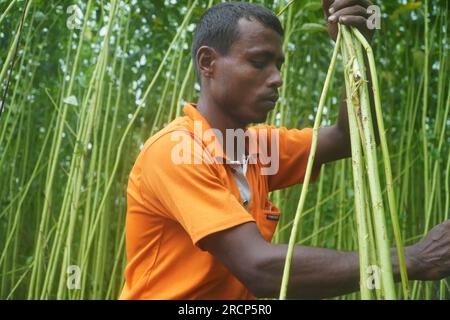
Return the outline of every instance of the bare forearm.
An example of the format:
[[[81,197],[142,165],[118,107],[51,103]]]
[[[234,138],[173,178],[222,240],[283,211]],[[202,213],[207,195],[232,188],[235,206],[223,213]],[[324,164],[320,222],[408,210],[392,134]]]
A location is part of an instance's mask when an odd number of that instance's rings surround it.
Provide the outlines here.
[[[288,297],[297,298],[323,298],[341,295],[349,292],[353,292],[358,289],[359,271],[358,255],[353,252],[342,252],[328,249],[302,246],[297,246],[294,252],[290,281],[288,288]],[[284,266],[285,253],[281,255],[279,262]],[[287,251],[287,245],[286,248],[279,248],[279,251]]]
[[[207,236],[199,241],[199,247],[209,252],[214,256],[251,291],[258,297],[278,297],[281,283],[287,249],[287,245],[269,244],[262,236],[255,222],[248,222]],[[288,298],[323,298],[337,296],[359,290],[359,258],[357,252],[345,252],[313,247],[297,246],[294,251],[288,294]],[[418,242],[405,248],[405,253],[408,277],[411,280],[439,280],[450,276],[450,220],[436,226],[422,239]],[[392,249],[391,253],[394,277],[395,281],[400,281],[398,261],[396,250]]]
[[[317,299],[335,296],[358,290],[359,272],[358,253],[350,252],[343,252],[322,248],[298,246],[294,250],[287,296],[290,298],[305,299]],[[260,276],[263,294],[266,297],[276,297],[279,293],[284,265],[287,249],[287,245],[271,245],[271,247],[267,252],[268,256],[265,264],[259,267]]]
[[[290,298],[305,299],[318,299],[337,296],[354,292],[359,291],[359,260],[357,252],[345,252],[322,248],[301,246],[297,246],[294,251],[291,269],[291,273],[287,296]],[[287,245],[270,245],[268,252],[267,262],[258,268],[260,275],[259,280],[262,287],[262,295],[265,297],[277,297],[279,292],[286,254],[287,249]],[[392,249],[392,257],[394,280],[399,282],[400,278],[397,255],[395,249]],[[406,250],[408,273],[414,276],[415,270],[411,260],[409,247]]]

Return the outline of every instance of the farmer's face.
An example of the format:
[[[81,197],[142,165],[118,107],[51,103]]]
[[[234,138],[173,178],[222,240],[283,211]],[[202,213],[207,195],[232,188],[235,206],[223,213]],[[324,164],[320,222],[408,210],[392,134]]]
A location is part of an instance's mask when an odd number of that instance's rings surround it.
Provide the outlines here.
[[[282,84],[280,69],[284,59],[282,48],[282,37],[275,31],[263,25],[255,19],[251,21],[245,18],[241,18],[238,23],[239,37],[231,46],[227,54],[219,56],[216,62],[215,74],[210,89],[222,111],[235,121],[245,126],[250,123],[264,122],[269,111],[274,108],[278,95],[278,89]]]

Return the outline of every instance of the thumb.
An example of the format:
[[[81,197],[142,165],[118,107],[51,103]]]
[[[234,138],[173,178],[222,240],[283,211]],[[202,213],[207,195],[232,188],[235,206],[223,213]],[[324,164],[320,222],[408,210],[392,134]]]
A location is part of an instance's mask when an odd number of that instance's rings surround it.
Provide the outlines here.
[[[322,7],[324,12],[325,20],[327,20],[330,14],[329,15],[329,11],[328,11],[331,5],[334,1],[335,0],[322,0]]]

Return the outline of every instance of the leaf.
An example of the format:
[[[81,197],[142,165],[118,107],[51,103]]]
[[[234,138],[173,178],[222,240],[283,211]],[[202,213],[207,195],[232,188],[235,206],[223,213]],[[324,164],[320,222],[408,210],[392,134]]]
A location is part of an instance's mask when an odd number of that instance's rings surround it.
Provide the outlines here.
[[[157,17],[156,16],[153,20],[153,24],[161,26],[163,25],[163,22],[161,18]]]
[[[300,30],[308,32],[327,32],[327,28],[323,24],[315,23],[306,23],[301,26]]]
[[[76,97],[72,95],[73,96],[71,96],[64,98],[63,102],[66,104],[77,106],[78,106],[78,102]]]
[[[84,36],[87,41],[91,41],[93,37],[93,35],[90,29],[86,28],[86,30]]]
[[[425,57],[425,53],[421,50],[417,48],[416,48],[412,50],[412,53],[414,65],[418,70],[422,70],[424,66]]]
[[[322,7],[322,6],[321,2],[317,1],[313,1],[306,3],[304,7],[302,8],[305,10],[311,11],[315,11],[321,9]]]
[[[421,7],[422,3],[421,1],[416,1],[418,2],[414,2],[408,3],[399,7],[391,14],[390,19],[393,20],[397,19],[400,15],[406,12],[414,10],[420,7]]]
[[[385,70],[381,72],[381,78],[387,82],[388,83],[393,83],[395,81],[395,77],[393,73],[389,71]]]

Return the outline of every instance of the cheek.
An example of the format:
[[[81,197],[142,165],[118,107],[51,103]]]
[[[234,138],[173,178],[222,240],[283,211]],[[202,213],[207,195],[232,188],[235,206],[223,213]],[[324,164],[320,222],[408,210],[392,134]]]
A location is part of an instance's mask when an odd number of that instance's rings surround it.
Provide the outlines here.
[[[214,93],[216,98],[225,106],[233,106],[233,108],[226,111],[254,123],[254,112],[259,93],[264,85],[262,72],[256,69],[247,63],[230,59],[226,61],[221,61],[220,65],[217,66],[216,81],[214,81]]]
[[[244,65],[238,65],[236,64],[227,66],[223,71],[224,76],[223,81],[224,87],[226,90],[225,94],[227,94],[232,98],[233,96],[240,99],[242,101],[249,101],[254,97],[258,87],[257,80],[257,76],[253,70],[249,67]]]
[[[241,77],[239,73],[239,70],[235,70],[234,66],[228,64],[224,64],[218,70],[218,74],[216,85],[216,92],[220,92],[221,99],[227,101],[231,101],[237,99],[240,94]]]

